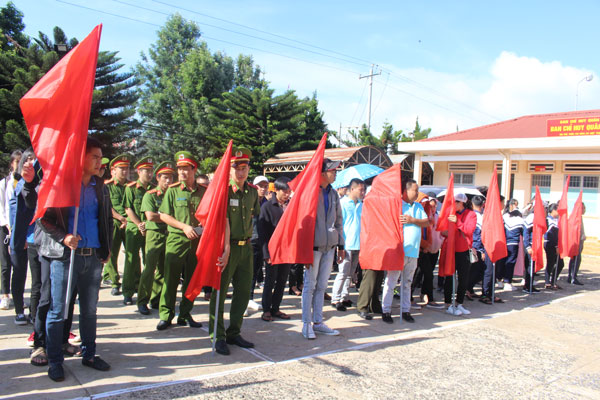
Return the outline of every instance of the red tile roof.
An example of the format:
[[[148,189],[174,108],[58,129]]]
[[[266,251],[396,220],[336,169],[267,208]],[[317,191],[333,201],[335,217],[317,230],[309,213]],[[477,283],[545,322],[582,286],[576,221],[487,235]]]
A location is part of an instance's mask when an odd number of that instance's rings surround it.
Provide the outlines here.
[[[421,140],[422,141],[444,141],[467,140],[501,139],[522,138],[529,138],[546,137],[546,121],[552,119],[575,118],[583,117],[600,116],[600,110],[588,110],[584,111],[578,111],[558,113],[533,115],[525,116],[492,124],[453,133],[438,136]]]

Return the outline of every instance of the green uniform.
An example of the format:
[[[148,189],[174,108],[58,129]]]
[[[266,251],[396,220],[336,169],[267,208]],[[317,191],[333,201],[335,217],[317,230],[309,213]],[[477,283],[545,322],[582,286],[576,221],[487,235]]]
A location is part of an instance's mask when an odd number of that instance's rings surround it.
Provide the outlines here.
[[[112,288],[120,288],[120,279],[118,271],[118,259],[121,243],[125,246],[126,239],[125,230],[120,228],[121,224],[120,220],[114,219],[113,222],[113,241],[111,249],[111,254],[109,262],[104,267],[103,280],[112,280]],[[112,207],[120,216],[127,217],[123,205],[123,201],[126,183],[122,184],[115,180],[112,179],[104,182],[109,192]]]
[[[164,222],[146,221],[145,254],[145,265],[141,275],[138,290],[137,305],[150,303],[153,308],[158,308],[164,279],[164,262],[167,233],[167,226]],[[158,213],[159,209],[164,197],[164,192],[157,188],[147,191],[142,200],[140,212],[144,213],[147,211]]]
[[[141,272],[140,257],[140,250],[144,255],[145,239],[137,225],[127,216],[127,223],[125,235],[126,236],[125,247],[126,255],[123,274],[122,291],[124,297],[132,297],[137,290],[139,284]],[[145,214],[140,211],[143,197],[147,190],[152,188],[149,184],[145,189],[139,180],[138,181],[129,183],[125,189],[123,203],[123,208],[132,210],[142,223],[146,221]]]
[[[159,314],[161,320],[170,322],[175,314],[175,304],[182,271],[184,275],[182,290],[183,295],[197,265],[196,252],[199,240],[189,240],[182,230],[169,226],[167,228],[168,234],[166,242],[165,255],[164,282],[160,302]],[[193,191],[181,181],[170,186],[166,193],[159,209],[160,213],[167,214],[175,218],[176,220],[195,227],[199,225],[195,213],[206,190],[206,186],[198,185]],[[179,318],[188,319],[194,304],[182,295],[179,311]]]
[[[233,181],[229,188],[229,200],[227,214],[229,220],[231,249],[228,263],[221,276],[219,314],[217,328],[217,340],[228,338],[234,338],[240,335],[243,318],[243,314],[247,307],[250,295],[253,272],[253,253],[250,241],[253,229],[252,225],[253,217],[258,215],[260,211],[259,199],[257,190],[246,182],[240,190]],[[224,326],[223,313],[225,297],[231,282],[234,288],[230,310],[230,323],[226,332]],[[216,291],[213,292],[210,303],[210,316],[209,331],[212,337],[214,330],[214,318],[216,302]]]

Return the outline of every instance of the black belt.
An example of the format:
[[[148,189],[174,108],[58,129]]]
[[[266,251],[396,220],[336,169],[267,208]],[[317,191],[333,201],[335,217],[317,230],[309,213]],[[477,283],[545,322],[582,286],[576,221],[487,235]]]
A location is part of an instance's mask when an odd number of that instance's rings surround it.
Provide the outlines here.
[[[250,239],[240,240],[230,239],[231,244],[234,244],[238,246],[244,246],[250,243]]]
[[[77,248],[75,251],[76,256],[77,255],[84,256],[91,256],[95,254],[95,248]]]

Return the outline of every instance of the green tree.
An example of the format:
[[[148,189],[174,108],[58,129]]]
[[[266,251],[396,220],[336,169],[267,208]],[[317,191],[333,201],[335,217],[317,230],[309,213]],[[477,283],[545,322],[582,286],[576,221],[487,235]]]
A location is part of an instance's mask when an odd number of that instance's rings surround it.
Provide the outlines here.
[[[394,154],[398,153],[398,148],[397,144],[400,142],[402,135],[402,130],[394,131],[393,125],[386,121],[384,123],[382,132],[379,139],[382,145],[384,150],[387,151],[391,150],[393,155]]]
[[[403,133],[401,137],[401,141],[404,142],[416,141],[428,138],[432,128],[422,129],[420,125],[417,116],[416,120],[415,127],[412,131],[407,134]]]

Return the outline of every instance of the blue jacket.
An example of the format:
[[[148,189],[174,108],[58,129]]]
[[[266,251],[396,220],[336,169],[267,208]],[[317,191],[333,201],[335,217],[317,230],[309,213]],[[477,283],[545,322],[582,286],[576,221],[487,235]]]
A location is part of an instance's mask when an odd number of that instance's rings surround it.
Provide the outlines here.
[[[520,237],[523,235],[524,225],[524,221],[519,211],[516,210],[509,213],[505,213],[503,216],[506,238],[507,246],[512,245],[518,245],[520,241]]]
[[[532,244],[532,239],[533,223],[534,215],[533,210],[524,220],[524,225],[523,236],[524,246],[526,249],[531,248]]]
[[[473,248],[477,251],[484,254],[485,250],[482,242],[481,235],[481,229],[483,214],[479,211],[475,211],[477,218],[477,222],[476,227],[473,234]]]
[[[548,228],[544,236],[544,245],[552,246],[557,247],[558,245],[558,219],[548,215],[547,220],[547,224]]]
[[[35,225],[31,223],[33,217],[35,212],[37,201],[37,193],[36,188],[39,181],[37,178],[28,184],[24,179],[20,178],[16,186],[14,195],[11,199],[9,205],[9,216],[11,229],[10,250],[24,250],[26,243],[33,243],[33,236]]]

